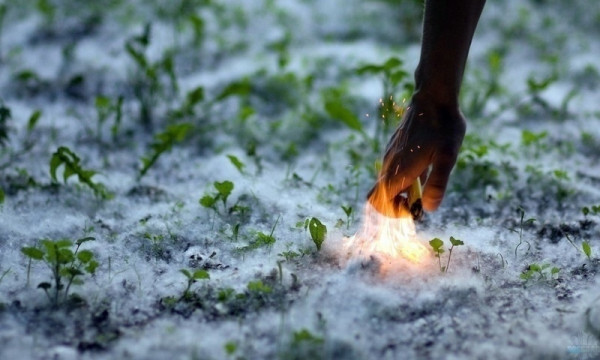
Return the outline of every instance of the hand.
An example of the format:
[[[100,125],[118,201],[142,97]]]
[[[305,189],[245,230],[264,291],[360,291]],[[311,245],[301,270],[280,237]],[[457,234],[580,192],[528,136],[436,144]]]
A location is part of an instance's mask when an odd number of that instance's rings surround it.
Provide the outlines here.
[[[397,212],[398,198],[419,176],[424,184],[423,199],[423,208],[428,211],[434,211],[439,207],[444,195],[450,173],[455,164],[459,150],[463,140],[466,128],[465,120],[457,107],[440,106],[427,100],[418,100],[415,95],[405,115],[404,120],[392,136],[387,146],[378,180],[368,195],[369,202],[379,211],[385,215],[392,216]]]

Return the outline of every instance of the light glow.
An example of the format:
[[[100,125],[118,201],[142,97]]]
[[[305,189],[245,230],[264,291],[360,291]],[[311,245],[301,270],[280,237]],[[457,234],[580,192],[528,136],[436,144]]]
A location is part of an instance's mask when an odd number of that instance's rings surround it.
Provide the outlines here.
[[[427,247],[418,239],[414,221],[410,215],[398,217],[389,217],[383,215],[367,202],[365,206],[363,222],[361,229],[353,236],[346,239],[346,249],[349,257],[369,257],[374,255],[379,257],[386,262],[405,259],[414,264],[421,264],[431,257],[431,253]]]

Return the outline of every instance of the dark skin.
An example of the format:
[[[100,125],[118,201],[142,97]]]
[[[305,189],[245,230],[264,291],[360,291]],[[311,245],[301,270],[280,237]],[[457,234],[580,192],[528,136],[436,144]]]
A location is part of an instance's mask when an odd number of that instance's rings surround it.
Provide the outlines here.
[[[415,73],[415,92],[402,122],[389,141],[383,160],[380,176],[368,196],[369,202],[386,215],[395,196],[403,193],[419,176],[424,184],[423,197],[423,208],[427,211],[434,211],[439,207],[443,199],[450,173],[454,166],[466,131],[466,121],[459,108],[458,99],[466,62],[472,38],[486,0],[426,0],[420,61]]]

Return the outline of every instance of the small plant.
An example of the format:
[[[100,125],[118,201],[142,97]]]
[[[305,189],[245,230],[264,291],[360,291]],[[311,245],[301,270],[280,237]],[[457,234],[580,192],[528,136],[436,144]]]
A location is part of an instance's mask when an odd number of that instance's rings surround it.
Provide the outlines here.
[[[237,350],[237,344],[233,341],[229,341],[224,344],[224,349],[225,351],[228,356],[232,356]]]
[[[549,264],[541,264],[531,263],[524,272],[520,274],[520,278],[526,282],[531,280],[544,281],[555,279],[560,271],[560,268],[556,267],[553,267]]]
[[[320,220],[315,217],[311,218],[306,220],[303,224],[304,230],[308,230],[310,234],[311,238],[317,249],[319,252],[325,239],[327,234],[327,228]],[[296,224],[298,225],[302,223]]]
[[[111,199],[114,195],[108,192],[103,184],[94,182],[92,178],[97,172],[93,170],[88,170],[81,167],[80,162],[80,158],[72,151],[68,147],[60,146],[50,159],[50,174],[53,181],[57,182],[57,169],[64,164],[63,181],[66,183],[69,178],[74,175],[77,175],[78,181],[91,189],[95,195],[100,197],[103,199]]]
[[[255,281],[251,281],[247,284],[247,288],[249,292],[253,293],[262,294],[268,294],[272,292],[272,288],[269,286],[263,283],[262,280],[257,280]]]
[[[151,145],[151,153],[141,159],[142,161],[142,167],[140,171],[139,178],[141,179],[156,162],[163,153],[170,150],[176,144],[182,142],[193,128],[193,125],[188,123],[180,123],[182,124],[169,125],[166,130],[155,135],[154,141]]]
[[[590,245],[587,241],[583,241],[582,244],[582,250],[588,259],[589,260],[591,260],[592,254],[592,250]]]
[[[68,296],[71,285],[80,285],[84,283],[81,277],[87,273],[93,275],[99,264],[94,258],[94,254],[89,250],[80,250],[80,246],[84,243],[89,241],[96,240],[92,237],[87,237],[76,240],[75,244],[75,251],[72,250],[73,242],[68,239],[55,240],[45,239],[41,241],[41,247],[22,247],[21,252],[31,260],[36,261],[42,261],[47,265],[51,272],[52,282],[42,282],[37,287],[43,289],[51,303],[56,307],[60,302],[62,293],[62,300],[66,300]]]
[[[135,77],[132,79],[132,83],[134,94],[139,102],[140,118],[141,123],[148,129],[152,128],[153,110],[156,101],[161,95],[167,97],[177,93],[178,87],[174,65],[173,52],[169,51],[165,52],[160,60],[153,61],[147,56],[146,52],[150,44],[151,39],[152,25],[148,23],[141,34],[128,39],[125,46],[126,52],[137,66]],[[170,84],[170,93],[163,80],[166,76]]]
[[[205,270],[197,270],[193,273],[186,269],[181,269],[180,271],[187,279],[187,287],[183,292],[179,300],[186,300],[190,298],[190,290],[193,284],[200,280],[206,280],[210,279],[209,273]]]
[[[245,174],[244,170],[245,164],[241,161],[235,156],[230,154],[231,155],[227,155],[227,156],[230,161],[236,168],[240,173],[240,174],[244,175]]]
[[[529,218],[525,220],[524,218],[525,214],[525,210],[521,207],[518,207],[517,212],[518,213],[520,218],[519,223],[519,229],[507,229],[511,231],[519,234],[519,242],[515,248],[514,252],[515,254],[515,258],[517,258],[517,253],[520,246],[524,243],[526,243],[528,247],[527,251],[529,251],[531,247],[531,245],[528,241],[524,240],[522,235],[524,226],[531,224],[537,220],[534,218]]]
[[[587,260],[591,260],[592,254],[592,249],[588,241],[583,241],[581,245],[581,248],[577,247],[577,246],[569,236],[567,233],[563,232],[563,233],[568,241],[576,250],[576,251],[580,251],[589,259]]]
[[[583,215],[586,217],[591,214],[594,215],[599,215],[600,213],[600,205],[595,205],[588,207],[586,206],[581,209]]]
[[[216,212],[218,212],[216,204],[220,199],[223,204],[224,215],[227,211],[227,200],[234,188],[234,183],[230,181],[226,180],[222,182],[214,181],[213,186],[217,191],[214,195],[207,194],[202,197],[199,202],[203,207],[212,209]]]
[[[353,218],[353,207],[351,206],[347,206],[347,207],[342,205],[341,207],[344,212],[346,216],[346,229],[349,229],[350,224]]]
[[[102,128],[106,121],[114,114],[114,122],[111,128],[111,132],[113,139],[117,136],[120,126],[122,119],[122,108],[124,97],[120,95],[114,102],[111,98],[104,96],[97,96],[95,99],[95,105],[97,116],[97,135],[99,139],[101,138]]]
[[[436,257],[438,258],[440,270],[442,272],[448,272],[449,265],[451,260],[452,251],[455,246],[460,246],[464,245],[464,242],[451,236],[449,240],[451,244],[449,251],[448,249],[449,254],[446,266],[442,266],[441,259],[441,254],[445,252],[443,248],[444,244],[443,240],[439,239],[440,238],[435,238],[429,241],[429,243],[432,248],[434,252]]]
[[[271,247],[276,241],[273,235],[274,232],[280,218],[280,215],[276,221],[271,230],[270,234],[266,234],[262,232],[257,232],[254,240],[247,245],[243,247],[236,249],[241,252],[245,252],[257,249],[263,247]]]

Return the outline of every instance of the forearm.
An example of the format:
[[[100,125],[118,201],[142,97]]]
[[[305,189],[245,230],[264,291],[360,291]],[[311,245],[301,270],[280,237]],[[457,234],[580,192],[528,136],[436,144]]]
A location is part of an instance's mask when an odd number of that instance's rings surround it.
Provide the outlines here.
[[[419,64],[415,73],[416,91],[415,96],[429,97],[439,104],[458,108],[458,97],[471,41],[486,0],[426,0],[421,55]]]

